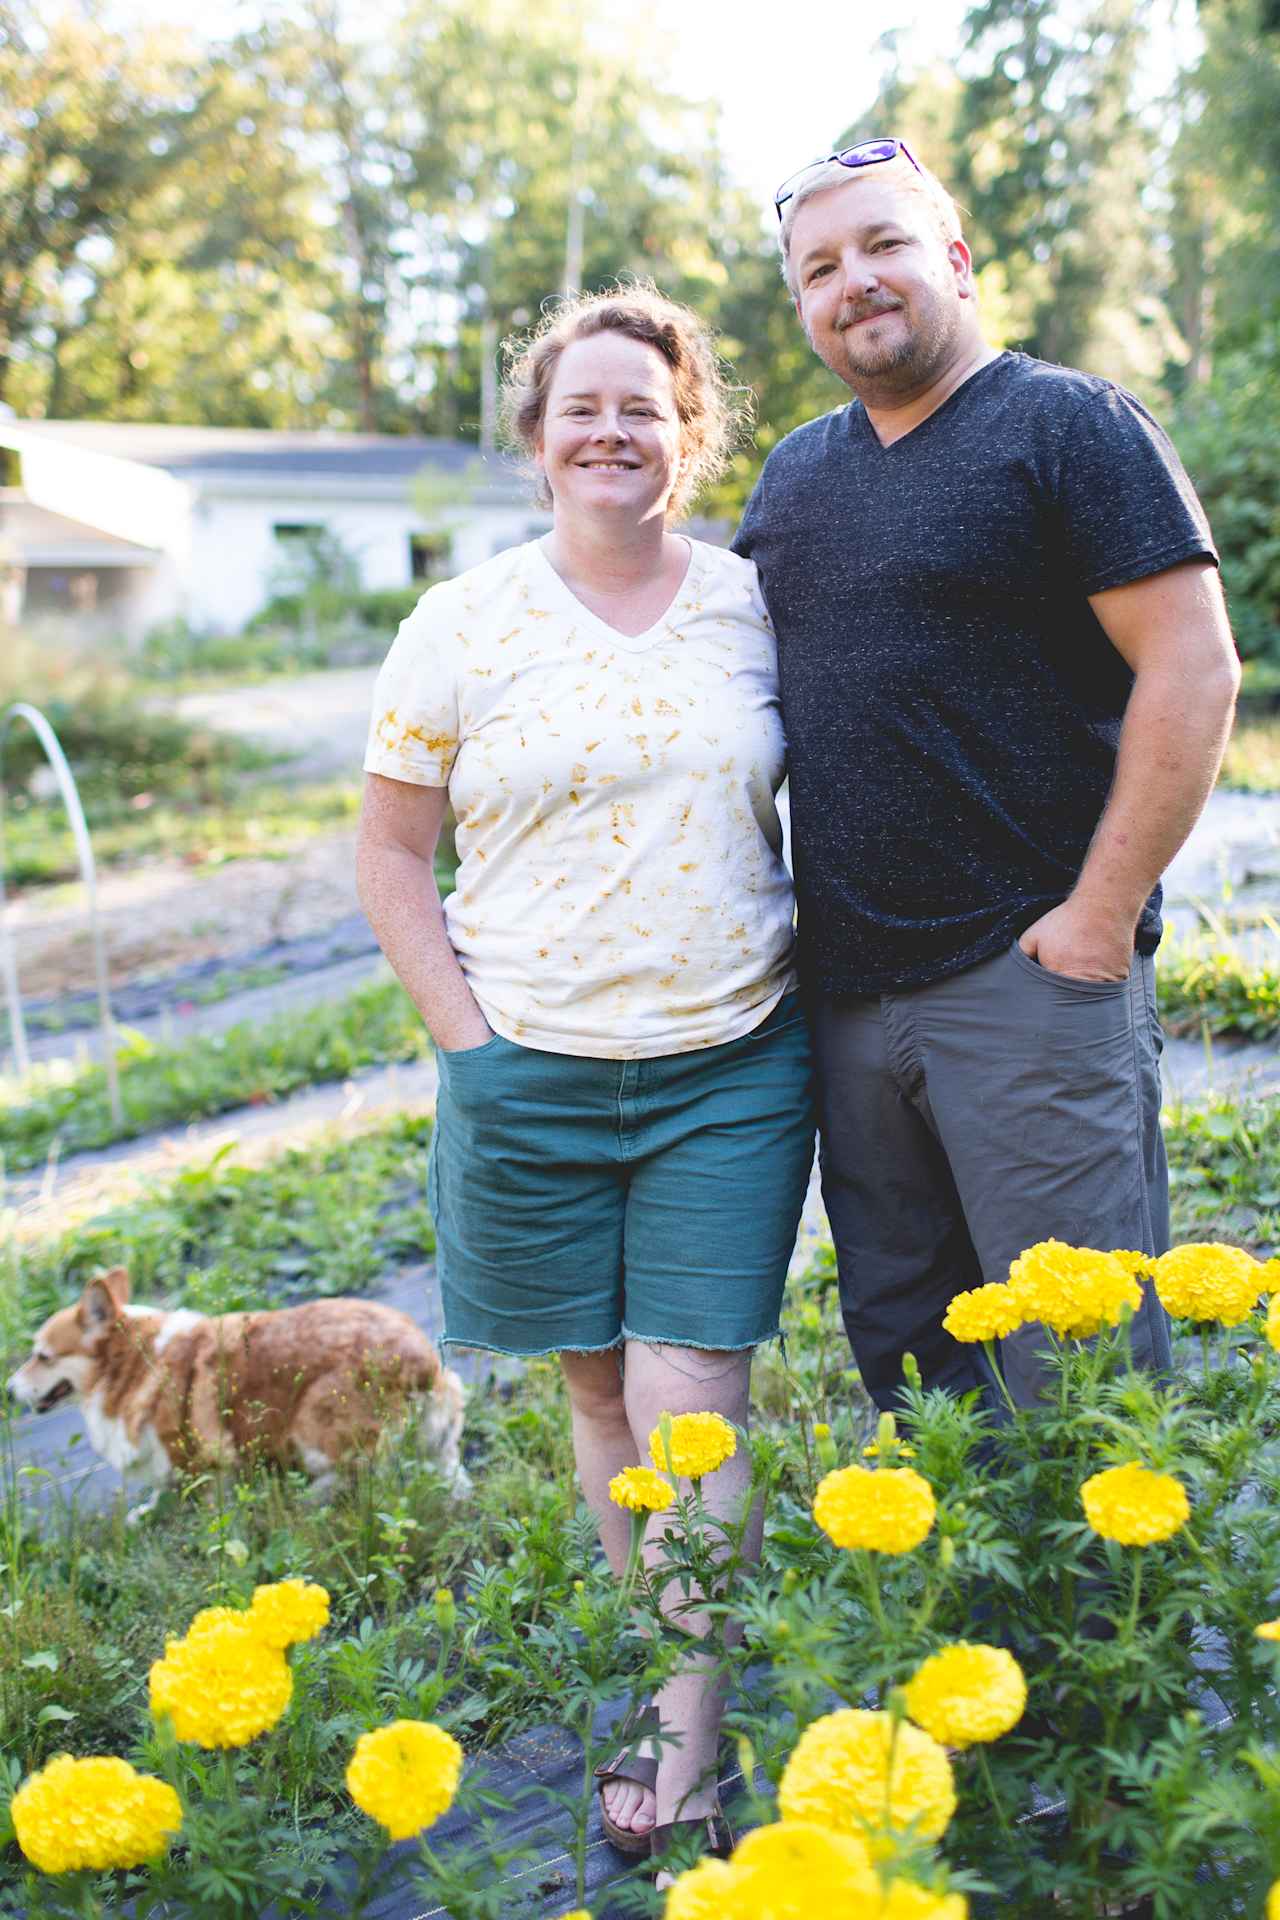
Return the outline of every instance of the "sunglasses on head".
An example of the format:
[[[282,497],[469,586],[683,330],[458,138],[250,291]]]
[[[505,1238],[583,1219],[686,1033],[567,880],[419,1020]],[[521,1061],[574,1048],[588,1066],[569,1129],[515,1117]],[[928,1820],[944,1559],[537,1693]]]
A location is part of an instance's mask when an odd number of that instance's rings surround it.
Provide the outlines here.
[[[817,169],[835,163],[852,170],[889,161],[901,155],[919,172],[924,172],[905,142],[892,137],[864,141],[810,163],[784,181],[775,195],[775,208],[781,221],[784,206],[794,195],[800,182]]]

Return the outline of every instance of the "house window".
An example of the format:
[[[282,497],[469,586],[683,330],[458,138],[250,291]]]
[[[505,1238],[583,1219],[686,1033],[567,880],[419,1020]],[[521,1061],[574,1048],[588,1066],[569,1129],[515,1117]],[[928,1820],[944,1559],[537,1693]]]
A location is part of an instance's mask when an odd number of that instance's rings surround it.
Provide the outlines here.
[[[274,523],[272,530],[274,538],[282,543],[301,542],[313,540],[322,535],[325,530],[321,523]]]
[[[417,533],[409,535],[411,579],[416,580],[430,580],[442,578],[448,571],[451,549],[451,539],[447,534],[435,533]]]

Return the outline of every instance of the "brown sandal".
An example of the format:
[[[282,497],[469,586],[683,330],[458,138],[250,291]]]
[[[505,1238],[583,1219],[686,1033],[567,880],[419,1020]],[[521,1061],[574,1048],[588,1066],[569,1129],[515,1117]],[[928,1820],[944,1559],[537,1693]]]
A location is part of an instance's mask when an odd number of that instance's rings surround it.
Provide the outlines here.
[[[688,1852],[687,1841],[701,1841],[701,1853],[726,1860],[734,1849],[734,1835],[723,1813],[718,1808],[697,1818],[682,1819],[656,1826],[648,1837],[651,1868],[655,1872],[667,1865],[667,1856],[678,1851],[683,1858]]]
[[[640,1832],[618,1826],[610,1817],[603,1803],[603,1789],[613,1780],[626,1780],[649,1791],[655,1791],[659,1761],[657,1756],[641,1755],[635,1751],[648,1739],[660,1734],[660,1719],[657,1706],[651,1703],[625,1721],[619,1732],[620,1745],[614,1760],[598,1765],[594,1770],[597,1794],[601,1796],[600,1815],[603,1830],[610,1843],[622,1853],[635,1857],[648,1856],[651,1846],[651,1831]]]

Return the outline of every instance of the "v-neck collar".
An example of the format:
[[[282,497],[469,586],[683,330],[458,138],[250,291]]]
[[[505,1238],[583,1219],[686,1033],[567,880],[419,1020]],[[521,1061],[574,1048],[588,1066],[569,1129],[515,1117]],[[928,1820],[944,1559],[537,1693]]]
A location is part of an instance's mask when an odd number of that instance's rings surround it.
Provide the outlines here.
[[[541,540],[530,543],[535,567],[542,577],[538,584],[539,591],[550,590],[557,596],[562,608],[577,620],[587,623],[611,644],[627,652],[640,653],[646,651],[669,631],[684,611],[696,600],[701,571],[698,543],[683,535],[689,550],[689,559],[682,579],[671,600],[658,618],[649,628],[634,636],[624,634],[597,615],[575,594],[552,565]]]
[[[960,397],[970,391],[977,382],[994,369],[1006,363],[1012,356],[1006,348],[978,367],[970,374],[929,414],[912,429],[887,444],[880,440],[863,403],[855,401],[850,408],[850,414],[871,447],[886,458],[894,456],[898,450],[918,441],[936,421],[948,414]]]

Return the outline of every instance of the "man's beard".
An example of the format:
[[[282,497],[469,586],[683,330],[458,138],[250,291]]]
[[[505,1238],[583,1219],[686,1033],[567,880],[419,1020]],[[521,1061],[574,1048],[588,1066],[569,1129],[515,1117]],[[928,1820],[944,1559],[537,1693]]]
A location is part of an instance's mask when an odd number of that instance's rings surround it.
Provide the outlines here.
[[[836,319],[840,348],[826,361],[833,372],[861,396],[868,391],[872,397],[891,397],[925,387],[950,357],[959,320],[941,300],[930,301],[913,325],[909,316],[901,326],[890,319],[899,336],[891,342],[879,343],[867,338],[869,313],[893,314],[906,311],[900,301],[870,309],[852,305]]]

